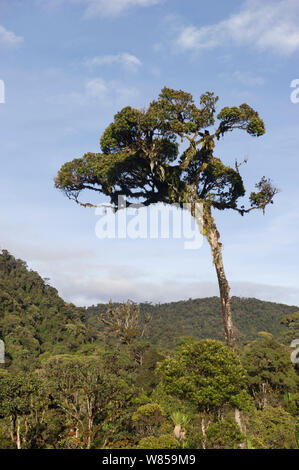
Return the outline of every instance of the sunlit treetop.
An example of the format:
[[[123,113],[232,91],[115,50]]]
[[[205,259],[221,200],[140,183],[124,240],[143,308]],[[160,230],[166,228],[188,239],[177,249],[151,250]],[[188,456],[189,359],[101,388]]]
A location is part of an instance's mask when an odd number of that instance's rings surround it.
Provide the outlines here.
[[[164,87],[157,100],[152,101],[147,109],[141,110],[127,106],[115,115],[113,121],[105,130],[100,140],[101,153],[88,153],[62,166],[55,180],[56,187],[60,189],[71,199],[84,206],[91,206],[95,204],[80,202],[79,197],[84,190],[91,190],[108,196],[113,206],[118,210],[118,196],[126,195],[127,205],[139,202],[147,206],[153,203],[184,203],[198,200],[218,209],[234,209],[243,214],[254,209],[264,209],[272,200],[277,191],[269,180],[264,177],[257,183],[255,192],[250,193],[248,208],[238,205],[238,200],[246,194],[239,168],[240,164],[236,163],[234,168],[226,165],[214,152],[216,142],[230,132],[236,129],[242,130],[255,137],[265,134],[265,126],[258,113],[246,104],[224,108],[216,115],[217,96],[210,92],[202,94],[198,106],[194,102],[192,95],[180,90],[174,90]]]

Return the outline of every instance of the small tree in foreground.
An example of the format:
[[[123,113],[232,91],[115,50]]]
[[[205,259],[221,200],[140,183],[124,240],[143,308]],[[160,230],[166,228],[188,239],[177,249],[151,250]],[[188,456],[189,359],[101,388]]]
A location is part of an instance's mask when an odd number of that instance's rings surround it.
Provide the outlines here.
[[[217,415],[219,411],[226,405],[246,409],[251,406],[251,401],[247,391],[247,377],[246,372],[237,355],[226,346],[219,341],[207,339],[209,340],[194,341],[192,344],[184,344],[180,346],[173,357],[169,357],[159,363],[157,371],[161,378],[163,386],[168,395],[180,398],[196,405],[198,412],[203,412]]]
[[[91,190],[108,196],[115,210],[119,210],[119,196],[126,196],[128,206],[140,202],[146,206],[157,203],[189,205],[191,213],[210,245],[219,285],[225,333],[228,345],[234,349],[234,336],[230,303],[230,288],[225,274],[222,257],[222,243],[212,213],[212,209],[233,209],[243,215],[255,209],[265,210],[266,205],[273,202],[273,198],[277,191],[269,180],[264,177],[256,184],[256,191],[250,194],[248,208],[237,203],[246,193],[240,171],[240,165],[236,161],[235,168],[228,166],[218,157],[213,156],[216,142],[228,132],[238,129],[257,137],[265,133],[264,123],[256,111],[246,104],[223,108],[217,116],[219,124],[215,126],[215,115],[218,98],[211,91],[201,95],[199,106],[195,105],[191,93],[164,88],[156,101],[151,102],[147,110],[140,110],[127,106],[114,116],[114,121],[106,129],[100,141],[102,153],[86,153],[83,157],[64,164],[60,170],[55,180],[56,187],[62,190],[69,198],[86,207],[94,207],[93,203],[84,203],[78,199],[83,190]],[[203,220],[199,220],[197,208],[199,203],[203,205]],[[180,152],[179,142],[187,143],[187,148]]]
[[[203,437],[202,446],[206,447],[207,430],[214,418],[222,417],[226,406],[237,411],[239,416],[241,410],[252,410],[252,401],[247,391],[247,381],[246,372],[235,352],[217,340],[203,340],[181,345],[173,357],[169,357],[159,363],[157,371],[162,380],[162,387],[169,396],[178,398],[196,406],[197,412],[201,414],[201,428]],[[240,429],[244,426],[235,414],[237,423]]]

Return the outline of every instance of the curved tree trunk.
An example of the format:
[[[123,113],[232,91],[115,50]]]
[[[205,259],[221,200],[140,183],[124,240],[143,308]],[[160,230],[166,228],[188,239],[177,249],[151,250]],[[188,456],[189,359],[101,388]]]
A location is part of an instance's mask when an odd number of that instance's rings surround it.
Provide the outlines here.
[[[200,217],[199,212],[194,203],[192,206],[191,212],[194,217],[201,232],[206,236],[211,248],[213,260],[217,275],[220,294],[223,321],[227,345],[234,350],[235,348],[235,344],[230,301],[230,288],[225,274],[222,256],[222,245],[219,240],[220,239],[220,235],[218,231],[213,217],[211,211],[211,205],[203,202],[203,209]],[[196,202],[200,204],[200,201]]]
[[[235,349],[235,343],[232,319],[231,310],[230,288],[225,274],[222,256],[222,245],[219,240],[220,236],[211,213],[211,207],[203,207],[203,225],[205,233],[211,248],[214,263],[217,275],[219,287],[221,302],[223,320],[227,344],[230,348]]]

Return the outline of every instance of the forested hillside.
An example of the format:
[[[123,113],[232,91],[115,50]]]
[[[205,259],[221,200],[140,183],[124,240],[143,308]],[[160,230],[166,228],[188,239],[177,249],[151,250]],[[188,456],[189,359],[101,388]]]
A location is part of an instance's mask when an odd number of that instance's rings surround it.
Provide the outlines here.
[[[224,341],[224,334],[221,313],[220,299],[216,297],[192,299],[184,301],[153,305],[148,303],[140,304],[141,313],[151,315],[151,321],[148,327],[147,334],[151,343],[161,346],[172,347],[176,344],[179,338],[185,336],[193,336],[197,339],[211,338]],[[296,312],[299,308],[271,302],[267,302],[252,298],[244,298],[232,297],[231,306],[238,344],[244,344],[256,338],[259,332],[265,331],[279,337],[287,329],[281,322],[283,316]],[[92,325],[93,316],[105,311],[108,305],[101,304],[87,308],[87,319]]]
[[[75,351],[82,345],[101,337],[106,327],[99,320],[99,314],[107,309],[107,305],[102,304],[84,309],[65,302],[60,298],[55,288],[51,286],[34,271],[28,270],[25,262],[14,257],[4,250],[0,256],[0,334],[5,340],[7,357],[8,361],[22,362],[23,367],[30,364],[42,353],[60,354]],[[224,341],[223,329],[219,297],[213,297],[155,305],[147,303],[140,304],[141,314],[151,316],[151,321],[147,327],[146,336],[150,343],[159,347],[172,348],[183,336],[192,336],[197,339],[211,338]],[[266,331],[278,337],[286,330],[286,325],[281,322],[283,317],[296,312],[299,308],[253,299],[244,299],[232,297],[232,310],[239,344],[244,344],[256,338],[259,331]]]
[[[299,408],[298,371],[290,356],[292,350],[287,347],[298,333],[299,315],[296,308],[252,299],[233,299],[233,310],[239,341],[237,354],[224,344],[218,298],[192,300],[161,305],[143,304],[139,306],[133,303],[101,305],[84,309],[65,302],[58,296],[57,291],[35,272],[28,270],[26,263],[3,251],[0,255],[0,338],[4,340],[6,349],[5,364],[0,364],[0,448],[65,448],[134,449],[269,448],[298,448],[298,412]]]
[[[12,361],[17,365],[21,363],[23,368],[29,367],[40,354],[47,352],[58,354],[76,350],[82,344],[88,342],[90,338],[84,322],[85,316],[85,310],[63,301],[59,296],[56,289],[47,284],[47,280],[42,279],[38,273],[28,269],[24,261],[16,259],[5,250],[0,255],[0,337],[5,339],[6,350],[8,365]]]

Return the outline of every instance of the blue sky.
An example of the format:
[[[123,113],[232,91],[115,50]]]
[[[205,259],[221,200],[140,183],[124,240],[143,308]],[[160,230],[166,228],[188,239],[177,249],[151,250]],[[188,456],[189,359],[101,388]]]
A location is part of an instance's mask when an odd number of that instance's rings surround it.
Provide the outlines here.
[[[215,151],[229,164],[249,158],[242,171],[249,193],[263,174],[271,178],[281,190],[265,215],[254,213],[242,218],[233,212],[215,213],[224,248],[224,261],[233,294],[299,305],[298,268],[299,213],[297,204],[299,193],[298,181],[299,105],[291,102],[291,81],[299,77],[299,4],[297,0],[228,0],[224,1],[169,0],[0,0],[0,78],[5,84],[5,103],[0,103],[1,135],[0,212],[0,245],[28,262],[29,266],[49,278],[65,299],[83,305],[109,300],[166,301],[218,295],[216,279],[207,242],[198,250],[185,250],[183,240],[99,240],[94,233],[98,217],[94,210],[81,208],[70,201],[54,188],[53,179],[61,164],[90,151],[99,151],[99,138],[118,110],[127,105],[143,108],[157,95],[163,86],[191,91],[196,101],[204,91],[213,91],[220,97],[219,107],[247,103],[258,110],[266,122],[267,134],[257,140],[241,133],[227,135]]]

